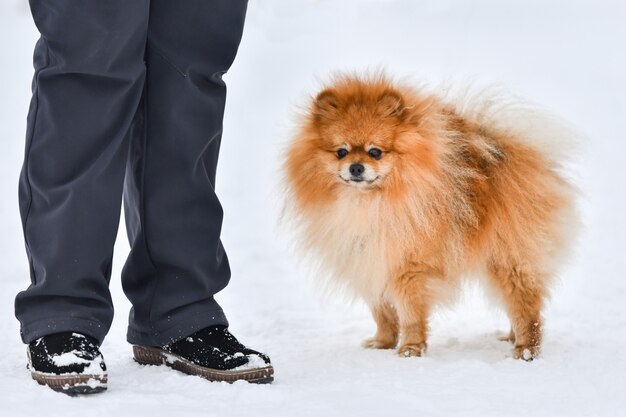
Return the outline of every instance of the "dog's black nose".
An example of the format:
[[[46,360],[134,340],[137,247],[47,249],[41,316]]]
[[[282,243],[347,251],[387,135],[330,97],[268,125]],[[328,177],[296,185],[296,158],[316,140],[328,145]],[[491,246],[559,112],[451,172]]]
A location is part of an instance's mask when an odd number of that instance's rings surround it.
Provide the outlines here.
[[[362,164],[358,163],[357,163],[350,165],[349,170],[352,176],[359,177],[362,175],[365,169],[365,168]]]

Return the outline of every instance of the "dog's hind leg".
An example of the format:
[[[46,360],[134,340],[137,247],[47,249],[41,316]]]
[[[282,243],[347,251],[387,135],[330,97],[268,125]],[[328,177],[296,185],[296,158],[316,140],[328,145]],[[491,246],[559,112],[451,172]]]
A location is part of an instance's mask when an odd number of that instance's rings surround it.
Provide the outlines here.
[[[518,359],[531,360],[539,354],[542,340],[542,325],[541,312],[546,294],[545,286],[541,276],[529,272],[519,267],[490,265],[489,271],[494,287],[500,291],[510,318],[514,339],[514,357]]]
[[[376,333],[373,337],[368,339],[363,342],[363,346],[366,348],[377,349],[390,349],[395,348],[397,344],[399,327],[398,326],[398,317],[394,307],[382,298],[377,304],[371,307],[372,315],[376,323],[377,327]]]

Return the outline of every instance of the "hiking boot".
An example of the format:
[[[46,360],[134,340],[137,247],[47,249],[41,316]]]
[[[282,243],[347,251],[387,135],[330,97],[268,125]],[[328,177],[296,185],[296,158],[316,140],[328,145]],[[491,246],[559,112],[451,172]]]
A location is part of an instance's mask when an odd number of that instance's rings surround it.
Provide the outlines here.
[[[64,332],[40,337],[29,344],[27,349],[28,361],[28,367],[34,380],[42,385],[46,385],[56,391],[68,394],[87,394],[100,392],[107,389],[107,374],[104,359],[99,349],[97,340],[89,336],[73,332]]]
[[[273,381],[273,375],[274,371],[268,356],[244,346],[229,332],[226,326],[220,325],[205,328],[189,336],[171,344],[160,347],[133,346],[134,359],[140,364],[149,365],[164,365],[190,375],[196,375],[212,381],[223,381],[231,383],[236,381],[243,380],[253,383],[269,383]]]

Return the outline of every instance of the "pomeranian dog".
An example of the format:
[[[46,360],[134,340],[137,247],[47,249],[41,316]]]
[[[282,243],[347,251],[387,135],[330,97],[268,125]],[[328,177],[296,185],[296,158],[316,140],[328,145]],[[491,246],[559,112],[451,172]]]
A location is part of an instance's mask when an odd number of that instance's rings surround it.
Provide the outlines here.
[[[531,360],[539,354],[542,340],[542,310],[558,268],[567,253],[577,224],[574,187],[565,179],[557,145],[569,134],[539,112],[494,95],[467,96],[454,100],[440,94],[402,85],[381,74],[364,76],[341,75],[315,96],[301,118],[297,133],[287,148],[284,166],[287,194],[287,214],[294,223],[299,243],[323,269],[321,275],[368,303],[377,326],[375,335],[363,343],[366,348],[396,349],[401,356],[422,356],[427,348],[428,318],[434,307],[449,300],[459,288],[464,276],[481,276],[505,308],[512,325],[508,339],[514,344],[513,357]]]

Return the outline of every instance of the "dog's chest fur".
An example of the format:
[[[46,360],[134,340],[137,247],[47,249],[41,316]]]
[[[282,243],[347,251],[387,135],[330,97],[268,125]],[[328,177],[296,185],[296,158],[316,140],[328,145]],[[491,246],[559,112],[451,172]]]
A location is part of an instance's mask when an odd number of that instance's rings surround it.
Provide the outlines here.
[[[332,286],[339,286],[351,295],[358,295],[370,303],[378,300],[389,282],[390,272],[394,266],[394,254],[398,252],[390,236],[393,226],[391,219],[386,216],[384,205],[380,198],[373,198],[355,193],[345,193],[333,204],[317,213],[313,222],[309,223],[306,235],[310,238],[309,244],[319,256],[318,264],[328,278],[328,283]]]

